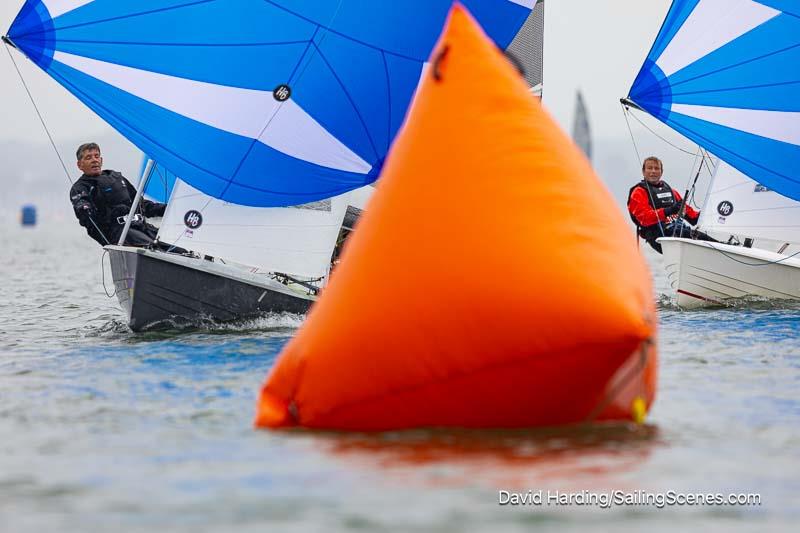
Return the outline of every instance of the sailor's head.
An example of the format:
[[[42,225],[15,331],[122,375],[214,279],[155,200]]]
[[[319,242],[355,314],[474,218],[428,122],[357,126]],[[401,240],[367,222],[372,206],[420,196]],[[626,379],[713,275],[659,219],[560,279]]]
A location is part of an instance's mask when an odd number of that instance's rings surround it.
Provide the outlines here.
[[[663,173],[663,164],[661,160],[654,156],[650,156],[645,158],[642,165],[642,174],[644,179],[649,183],[655,185],[661,182],[661,178]]]
[[[95,143],[84,143],[76,150],[77,162],[77,167],[87,176],[96,176],[101,174],[103,160],[101,154],[99,145]]]

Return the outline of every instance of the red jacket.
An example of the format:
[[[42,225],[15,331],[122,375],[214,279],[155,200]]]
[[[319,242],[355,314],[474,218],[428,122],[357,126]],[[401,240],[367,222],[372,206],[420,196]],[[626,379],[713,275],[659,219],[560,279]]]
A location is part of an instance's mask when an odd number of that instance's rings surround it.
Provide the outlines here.
[[[664,208],[654,209],[650,202],[648,192],[643,186],[637,186],[632,189],[627,205],[629,213],[638,223],[640,227],[647,227],[652,226],[660,222],[668,222],[668,217],[664,214]],[[684,218],[692,224],[696,224],[701,213],[690,206],[686,204]],[[678,191],[672,188],[672,192],[676,201],[680,202],[682,198]]]

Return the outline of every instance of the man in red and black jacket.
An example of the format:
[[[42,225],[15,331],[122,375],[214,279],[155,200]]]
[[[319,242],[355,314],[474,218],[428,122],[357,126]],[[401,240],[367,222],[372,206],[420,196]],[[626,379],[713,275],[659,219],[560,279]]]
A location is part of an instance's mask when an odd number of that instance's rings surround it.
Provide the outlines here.
[[[645,239],[658,253],[662,253],[661,245],[655,241],[661,237],[674,237],[695,238],[702,240],[716,241],[704,233],[695,231],[688,224],[696,225],[701,213],[686,204],[682,219],[678,217],[684,203],[680,194],[661,179],[663,172],[663,163],[657,157],[651,156],[644,160],[642,168],[643,180],[630,189],[627,205],[631,218],[636,225],[639,236]]]

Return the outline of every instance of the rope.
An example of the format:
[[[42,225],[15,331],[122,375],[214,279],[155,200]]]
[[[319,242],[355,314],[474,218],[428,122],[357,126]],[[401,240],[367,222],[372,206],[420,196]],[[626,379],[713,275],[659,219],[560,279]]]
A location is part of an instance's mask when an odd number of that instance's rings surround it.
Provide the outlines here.
[[[639,152],[632,130],[630,123],[628,118],[629,110],[625,105],[621,103],[622,109],[623,109],[623,113],[629,132],[636,155],[637,161],[641,161],[642,159]]]
[[[660,135],[653,130],[649,127],[637,117],[633,113],[626,109],[635,120],[655,136],[667,144],[680,151],[689,155],[696,155],[689,151],[684,149],[676,145]]]
[[[724,250],[714,247],[713,244],[709,243],[709,247],[723,255],[727,258],[735,262],[748,266],[758,267],[763,266],[768,266],[781,263],[796,256],[800,255],[800,251],[796,252],[791,255],[785,257],[778,260],[771,261],[767,261],[762,263],[752,263],[744,261],[737,259]]]
[[[108,250],[104,249],[101,258],[101,267],[102,285],[105,293],[108,298],[111,298],[115,296],[117,292],[115,287],[113,293],[109,294],[105,284],[105,280],[104,259],[107,254],[108,254]]]

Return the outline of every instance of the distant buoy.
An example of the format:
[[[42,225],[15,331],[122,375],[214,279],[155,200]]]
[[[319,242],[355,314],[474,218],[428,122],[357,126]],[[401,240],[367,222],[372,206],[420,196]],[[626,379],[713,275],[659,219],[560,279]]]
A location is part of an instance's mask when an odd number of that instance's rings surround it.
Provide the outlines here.
[[[21,226],[35,226],[37,222],[37,214],[35,205],[28,204],[21,207]]]
[[[510,428],[557,425],[602,420],[635,420],[652,404],[656,387],[656,316],[648,270],[613,199],[582,154],[542,108],[514,68],[483,33],[463,7],[455,5],[404,127],[391,151],[378,186],[329,284],[296,337],[284,349],[262,388],[255,423],[262,427],[298,426],[345,430],[387,430],[423,427]],[[645,409],[630,408],[636,398],[641,398]]]

